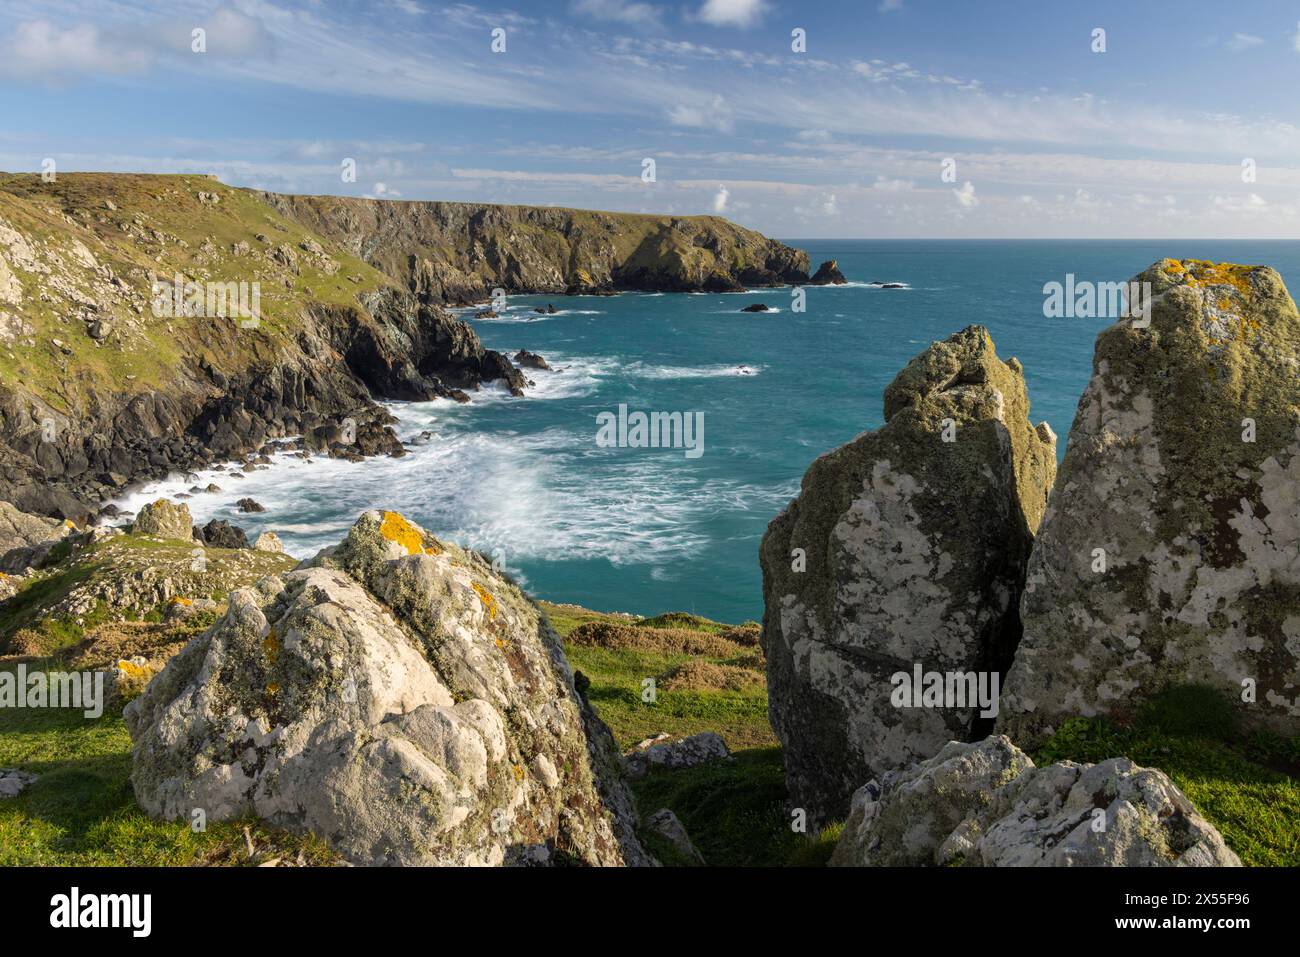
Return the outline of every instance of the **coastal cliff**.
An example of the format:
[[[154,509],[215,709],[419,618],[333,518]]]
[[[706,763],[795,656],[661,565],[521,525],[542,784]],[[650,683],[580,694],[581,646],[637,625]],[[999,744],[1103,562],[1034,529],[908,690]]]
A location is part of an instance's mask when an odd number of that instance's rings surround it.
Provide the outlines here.
[[[522,396],[528,381],[507,356],[484,348],[472,328],[442,306],[485,298],[497,287],[512,292],[726,289],[807,280],[806,255],[715,217],[658,217],[552,209],[286,196],[233,188],[201,175],[61,174],[51,183],[34,174],[0,174],[0,497],[30,512],[84,521],[102,500],[135,481],[248,453],[266,452],[268,442],[300,435],[306,449],[342,456],[403,452],[380,400],[468,399],[487,382]]]

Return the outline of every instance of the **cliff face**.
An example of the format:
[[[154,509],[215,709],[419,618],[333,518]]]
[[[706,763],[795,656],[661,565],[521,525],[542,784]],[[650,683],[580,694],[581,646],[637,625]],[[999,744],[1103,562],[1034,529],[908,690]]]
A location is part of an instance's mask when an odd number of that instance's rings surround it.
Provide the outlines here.
[[[34,174],[0,176],[0,497],[30,511],[84,520],[98,500],[132,481],[260,449],[270,438],[318,435],[323,451],[402,454],[387,413],[374,399],[467,399],[482,383],[497,381],[519,396],[527,381],[505,355],[484,349],[470,326],[446,313],[441,304],[485,298],[497,286],[513,292],[617,289],[715,289],[807,279],[805,255],[719,219],[633,216],[565,210],[280,196],[232,188],[203,176],[63,174],[50,184]],[[241,286],[259,290],[255,322],[234,308]],[[349,447],[337,448],[342,423],[348,423]],[[163,309],[155,309],[159,288],[167,294]]]
[[[400,202],[320,196],[293,196],[265,193],[260,195],[281,215],[333,241],[427,299],[455,303],[482,301],[497,287],[509,292],[578,293],[624,290],[683,291],[727,291],[808,281],[808,255],[715,216],[673,217],[543,207],[499,206],[437,202]]]

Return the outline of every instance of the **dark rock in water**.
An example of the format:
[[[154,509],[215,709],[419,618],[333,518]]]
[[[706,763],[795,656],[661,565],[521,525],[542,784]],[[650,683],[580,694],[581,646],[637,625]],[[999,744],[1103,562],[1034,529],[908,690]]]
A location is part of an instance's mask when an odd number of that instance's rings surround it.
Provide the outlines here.
[[[245,533],[240,527],[232,525],[227,521],[213,519],[202,528],[202,540],[209,547],[231,549],[249,548],[249,544]]]
[[[821,264],[811,279],[810,284],[816,285],[839,284],[846,284],[847,280],[839,269],[837,260],[828,260]]]
[[[555,314],[557,311],[553,304],[549,304],[544,307],[534,307],[533,312],[540,314]]]
[[[546,370],[552,369],[547,362],[541,355],[525,350],[521,350],[514,355],[513,360],[515,364],[522,367]]]
[[[885,289],[906,288],[906,284],[899,282],[885,282],[876,280],[867,284],[872,287]]]
[[[491,309],[485,309],[474,313],[474,318],[479,319],[492,319],[499,318],[499,314],[495,311]]]
[[[972,326],[926,349],[901,371],[884,393],[884,426],[818,458],[804,475],[799,497],[770,524],[760,549],[765,605],[762,638],[767,664],[770,722],[782,742],[791,806],[805,808],[810,824],[844,818],[853,790],[886,772],[928,758],[952,739],[971,739],[992,717],[979,713],[997,705],[991,676],[1007,670],[1018,636],[1020,591],[1034,531],[1041,519],[1055,470],[1055,443],[1031,425],[1023,370],[1018,360],[1001,361],[985,328]],[[921,687],[898,704],[898,675],[911,684],[921,674],[982,673],[986,703],[917,708]]]
[[[261,513],[266,511],[265,507],[253,499],[246,497],[237,501],[236,505],[239,511],[245,513]]]
[[[491,380],[505,380],[512,395],[519,397],[525,396],[524,390],[527,385],[527,380],[504,354],[488,349],[484,354],[483,366],[492,373]]]
[[[755,303],[742,308],[741,312],[754,313],[770,312],[770,307],[765,304],[759,303]]]

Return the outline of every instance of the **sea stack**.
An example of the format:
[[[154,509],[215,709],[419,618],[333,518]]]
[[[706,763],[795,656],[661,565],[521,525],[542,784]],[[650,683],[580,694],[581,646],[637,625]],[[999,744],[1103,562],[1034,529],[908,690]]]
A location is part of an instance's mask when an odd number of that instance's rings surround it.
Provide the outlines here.
[[[1000,360],[987,330],[973,325],[915,357],[884,392],[884,425],[817,459],[805,474],[799,496],[769,527],[761,546],[765,604],[762,640],[767,659],[771,722],[782,743],[791,800],[814,824],[845,816],[854,790],[883,772],[928,758],[951,739],[969,740],[992,722],[974,707],[896,707],[897,674],[960,672],[983,673],[986,683],[1006,670],[1019,637],[1018,601],[1025,565],[1055,472],[1055,437],[1045,425],[1031,426],[1023,371],[1017,359]]]
[[[1068,716],[1127,715],[1144,700],[1173,685],[1209,685],[1237,703],[1244,718],[1290,735],[1300,733],[1300,316],[1278,273],[1268,268],[1166,258],[1134,279],[1151,285],[1150,315],[1118,321],[1097,337],[1092,378],[1078,405],[1060,474],[1031,557],[1023,607],[1024,635],[1004,691],[999,726],[1025,747],[1049,735]]]
[[[823,261],[809,282],[813,285],[827,285],[831,284],[838,285],[846,284],[847,280],[838,267],[838,260],[831,260]]]

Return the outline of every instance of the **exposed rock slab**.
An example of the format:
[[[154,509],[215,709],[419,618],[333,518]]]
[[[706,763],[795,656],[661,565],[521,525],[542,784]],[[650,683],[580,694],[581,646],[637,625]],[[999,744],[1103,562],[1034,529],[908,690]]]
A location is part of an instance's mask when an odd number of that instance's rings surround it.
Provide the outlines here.
[[[627,775],[632,778],[643,777],[655,768],[674,770],[693,767],[712,761],[729,759],[731,754],[722,737],[715,732],[703,732],[673,741],[664,735],[642,741],[636,745],[626,757]]]
[[[909,769],[891,772],[879,783],[873,781],[855,792],[850,815],[831,860],[832,866],[1241,866],[1238,857],[1163,772],[1139,767],[1125,757],[1094,764],[1063,762],[1040,768],[1001,734],[975,743],[951,742],[933,757]]]
[[[972,326],[917,355],[884,392],[885,425],[816,460],[804,477],[799,497],[771,523],[761,547],[765,603],[763,630],[772,725],[781,740],[792,804],[818,823],[842,816],[861,781],[930,756],[947,740],[972,736],[975,707],[898,708],[891,702],[892,674],[915,671],[1002,673],[1019,636],[1018,595],[1034,531],[1042,515],[1055,469],[1054,435],[1031,425],[1023,371],[1016,360],[1000,361],[986,329]]]
[[[633,834],[635,807],[620,775],[612,738],[577,692],[560,640],[538,608],[481,557],[437,540],[396,513],[371,513],[360,518],[342,545],[287,574],[232,593],[227,616],[179,653],[125,712],[134,747],[133,783],[142,808],[168,819],[186,817],[198,806],[214,821],[251,813],[288,828],[313,831],[351,861],[366,864],[535,864],[567,860],[602,865],[650,863]]]
[[[1092,378],[1080,401],[1058,480],[1030,560],[1023,610],[1024,636],[1004,690],[999,726],[1021,743],[1041,740],[1070,715],[1122,715],[1172,684],[1209,684],[1240,703],[1244,717],[1287,734],[1300,733],[1300,315],[1276,271],[1267,268],[1164,259],[1135,279],[1150,283],[1154,301],[1149,327],[1126,318],[1102,332],[1097,339]],[[1241,701],[1253,682],[1255,701]]]

